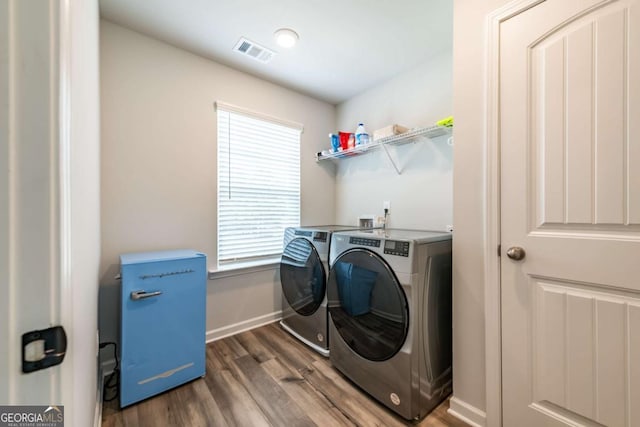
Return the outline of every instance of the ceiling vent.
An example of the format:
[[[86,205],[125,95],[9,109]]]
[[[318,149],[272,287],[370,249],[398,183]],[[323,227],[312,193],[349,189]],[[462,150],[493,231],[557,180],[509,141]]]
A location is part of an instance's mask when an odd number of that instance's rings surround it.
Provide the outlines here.
[[[243,37],[240,38],[240,39],[233,49],[233,50],[256,60],[263,63],[268,63],[275,56],[276,52],[250,41]]]

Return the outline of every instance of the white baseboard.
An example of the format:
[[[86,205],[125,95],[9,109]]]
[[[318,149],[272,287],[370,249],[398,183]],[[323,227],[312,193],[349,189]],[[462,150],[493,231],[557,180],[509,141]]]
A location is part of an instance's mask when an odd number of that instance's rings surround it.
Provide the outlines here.
[[[479,409],[455,397],[450,397],[448,413],[457,418],[474,427],[486,427],[486,413]]]
[[[240,333],[252,329],[280,320],[282,317],[282,311],[278,311],[246,320],[234,324],[211,330],[206,332],[206,341],[207,343]]]

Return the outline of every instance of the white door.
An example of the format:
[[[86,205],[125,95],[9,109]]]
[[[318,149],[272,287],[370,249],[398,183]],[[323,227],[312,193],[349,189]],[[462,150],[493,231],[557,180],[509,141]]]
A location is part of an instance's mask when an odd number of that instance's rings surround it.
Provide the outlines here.
[[[99,248],[99,154],[98,87],[98,8],[96,0],[79,2],[0,0],[0,405],[63,405],[65,426],[91,426],[95,419],[97,387],[96,331]],[[67,353],[61,365],[29,373],[22,373],[22,334],[59,325],[65,328],[67,336]]]
[[[503,420],[505,426],[583,425],[640,426],[640,0],[546,0],[501,23],[500,30],[501,255],[503,390]],[[520,261],[507,257],[508,248],[523,247],[526,256]]]

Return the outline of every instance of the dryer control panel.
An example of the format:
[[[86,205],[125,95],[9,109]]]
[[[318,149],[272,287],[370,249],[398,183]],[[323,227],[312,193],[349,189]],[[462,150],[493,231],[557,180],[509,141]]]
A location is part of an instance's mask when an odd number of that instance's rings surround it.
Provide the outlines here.
[[[355,237],[350,237],[349,242],[351,244],[362,246],[376,247],[380,247],[380,240],[376,239],[372,239]]]
[[[326,232],[314,232],[313,239],[313,241],[320,242],[327,242],[328,233]]]
[[[384,246],[384,254],[396,255],[398,256],[409,257],[409,252],[410,242],[389,240],[386,240]]]

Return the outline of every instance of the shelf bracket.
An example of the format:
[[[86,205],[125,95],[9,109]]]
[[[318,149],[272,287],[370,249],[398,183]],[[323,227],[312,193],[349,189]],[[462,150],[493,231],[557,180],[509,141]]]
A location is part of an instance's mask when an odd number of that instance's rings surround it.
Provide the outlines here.
[[[381,144],[386,154],[397,173],[399,175],[401,175],[401,171],[397,166],[390,154],[389,152],[386,144]]]

